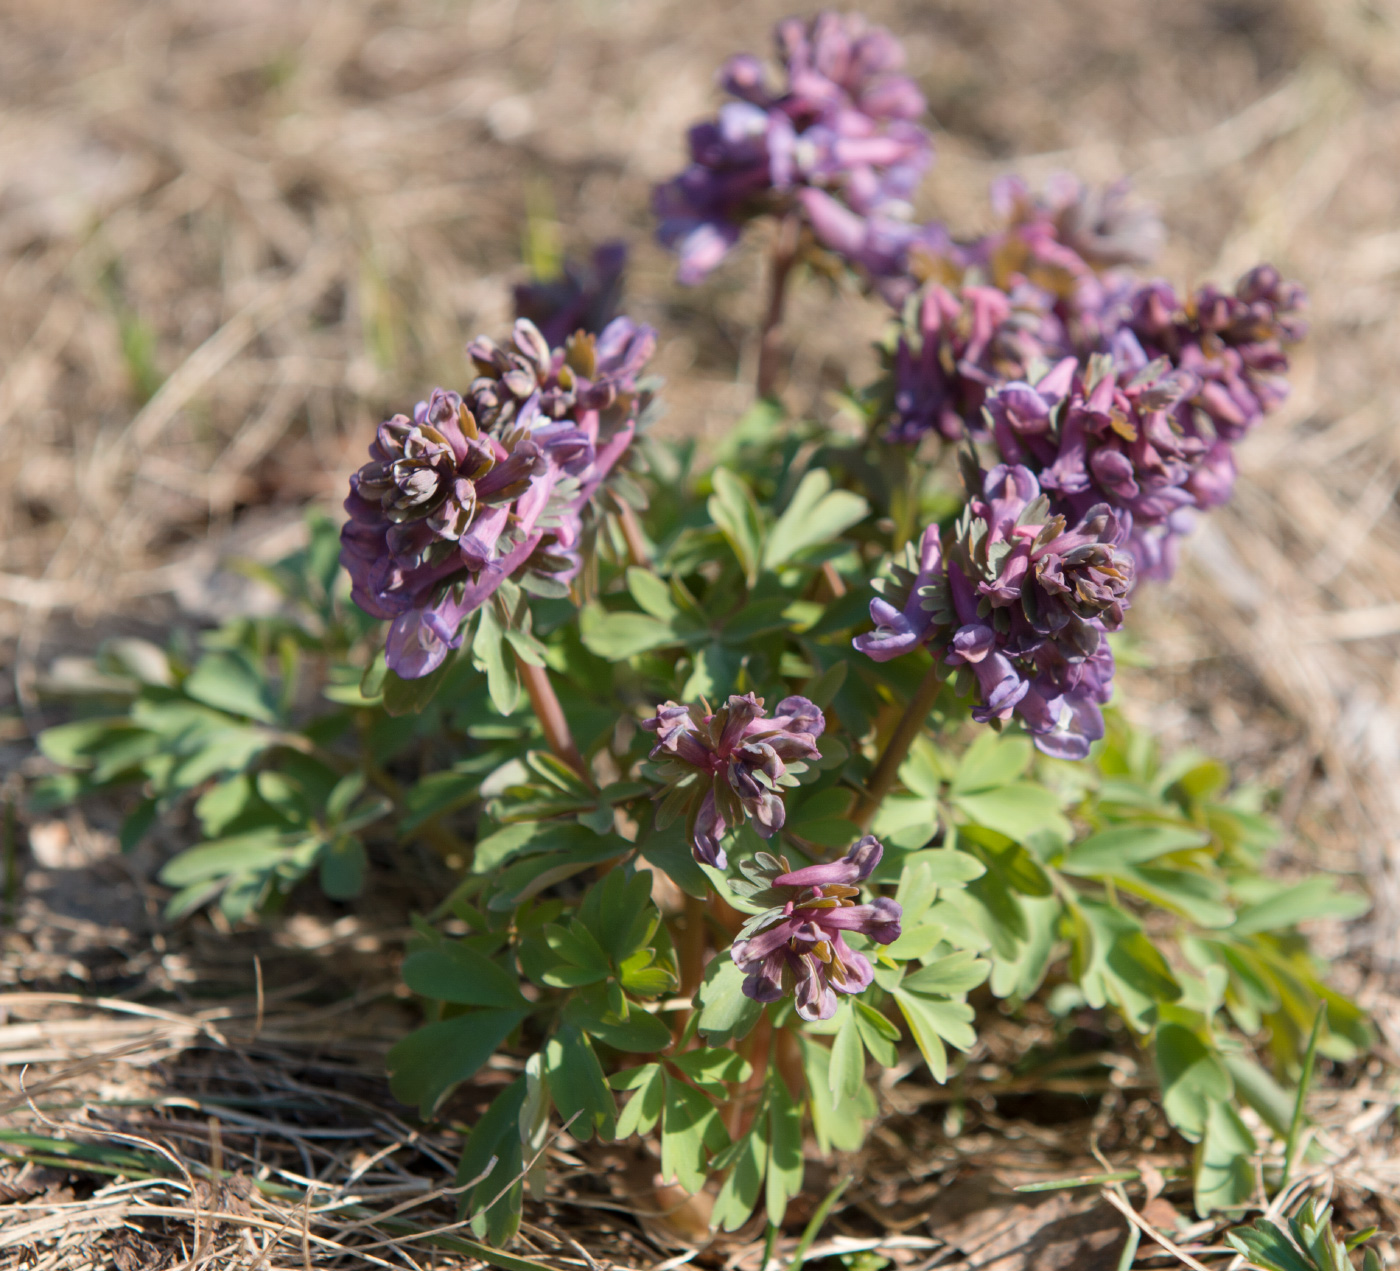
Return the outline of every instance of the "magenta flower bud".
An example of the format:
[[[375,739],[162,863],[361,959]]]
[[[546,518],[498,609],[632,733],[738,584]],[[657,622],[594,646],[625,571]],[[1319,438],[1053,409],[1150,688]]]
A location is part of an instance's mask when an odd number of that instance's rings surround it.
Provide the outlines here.
[[[845,857],[837,861],[814,865],[781,875],[772,881],[774,886],[811,887],[833,884],[850,885],[868,878],[882,858],[883,847],[873,835],[866,835],[853,846]]]

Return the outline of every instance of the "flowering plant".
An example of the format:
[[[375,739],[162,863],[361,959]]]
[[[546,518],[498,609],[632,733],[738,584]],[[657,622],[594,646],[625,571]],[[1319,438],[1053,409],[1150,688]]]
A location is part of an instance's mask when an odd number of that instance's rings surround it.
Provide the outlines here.
[[[45,750],[70,770],[59,795],[131,779],[145,786],[130,834],[190,796],[207,839],[165,866],[176,914],[215,902],[235,922],[282,898],[313,868],[333,897],[353,897],[378,853],[418,839],[434,845],[454,880],[409,942],[402,975],[428,1017],[388,1055],[394,1093],[429,1119],[500,1050],[513,1076],[466,1127],[459,1176],[464,1214],[493,1243],[514,1236],[550,1125],[574,1140],[640,1138],[661,1210],[677,1188],[717,1227],[735,1231],[761,1206],[775,1231],[803,1186],[803,1143],[852,1151],[879,1110],[864,1073],[917,1052],[935,1082],[974,1077],[978,1013],[1020,1007],[1049,987],[1056,1012],[1116,1015],[1155,1074],[1167,1118],[1196,1149],[1193,1185],[1201,1213],[1251,1200],[1260,1137],[1281,1134],[1279,1081],[1295,1081],[1309,1040],[1341,1059],[1369,1044],[1362,1012],[1330,988],[1295,927],[1305,917],[1354,915],[1365,902],[1323,880],[1284,885],[1260,872],[1271,829],[1255,795],[1209,760],[1162,760],[1111,711],[1115,644],[1138,588],[1171,575],[1190,520],[1230,497],[1235,447],[1284,396],[1288,345],[1302,337],[1302,291],[1262,265],[1228,293],[1204,286],[1188,297],[1131,272],[1156,250],[1161,227],[1118,186],[1100,192],[1063,179],[1039,196],[1012,180],[993,191],[998,228],[969,243],[913,218],[909,199],[931,153],[918,92],[888,31],[826,13],[777,28],[783,82],[741,55],[720,76],[732,100],[690,134],[690,164],[655,193],[661,234],[688,283],[715,269],[753,220],[776,223],[756,405],[706,465],[645,433],[658,385],[641,376],[659,338],[651,328],[618,315],[620,253],[517,290],[521,315],[506,343],[470,342],[471,379],[383,422],[351,483],[339,545],[351,602],[335,590],[336,529],[318,521],[309,551],[281,571],[289,615],[215,632],[194,664],[172,659],[133,688],[130,715],[51,729]],[[880,380],[851,390],[867,414],[860,434],[786,417],[780,401],[782,297],[804,267],[846,271],[889,316]],[[293,655],[309,648],[332,664],[328,714],[297,717]],[[957,450],[963,492],[950,500],[944,470]]]

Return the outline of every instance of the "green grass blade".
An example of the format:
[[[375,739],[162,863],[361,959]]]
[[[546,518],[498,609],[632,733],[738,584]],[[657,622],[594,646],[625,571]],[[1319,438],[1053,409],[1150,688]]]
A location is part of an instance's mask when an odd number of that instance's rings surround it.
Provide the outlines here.
[[[1293,1174],[1301,1147],[1303,1131],[1305,1124],[1305,1104],[1314,1073],[1318,1043],[1326,1012],[1326,1006],[1323,1002],[1319,1006],[1307,1046],[1285,1149],[1285,1158],[1279,1192],[1286,1190]]]

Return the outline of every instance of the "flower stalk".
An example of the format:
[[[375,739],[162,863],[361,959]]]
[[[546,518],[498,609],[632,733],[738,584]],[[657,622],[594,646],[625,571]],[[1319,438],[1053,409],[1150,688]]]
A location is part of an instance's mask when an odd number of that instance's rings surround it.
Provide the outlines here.
[[[893,784],[898,771],[934,704],[942,685],[942,671],[936,660],[929,668],[891,735],[851,815],[852,819],[863,832],[867,830],[883,800]]]
[[[782,328],[785,311],[787,284],[797,257],[801,224],[796,214],[790,213],[779,222],[769,264],[769,286],[767,307],[761,329],[756,385],[757,397],[770,398],[775,396],[781,380],[783,347]]]
[[[527,662],[517,653],[515,657],[517,668],[530,699],[533,710],[543,729],[548,747],[553,754],[574,769],[590,787],[596,784],[572,737],[568,723],[544,666],[536,666]]]

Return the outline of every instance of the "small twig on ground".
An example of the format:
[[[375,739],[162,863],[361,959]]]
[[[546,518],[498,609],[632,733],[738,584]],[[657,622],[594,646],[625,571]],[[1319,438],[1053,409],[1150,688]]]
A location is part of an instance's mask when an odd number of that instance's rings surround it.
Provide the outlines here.
[[[1117,1195],[1110,1187],[1100,1188],[1100,1194],[1132,1224],[1158,1244],[1169,1253],[1194,1271],[1211,1271],[1207,1267],[1161,1232],[1132,1208],[1131,1204]]]

